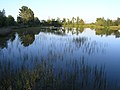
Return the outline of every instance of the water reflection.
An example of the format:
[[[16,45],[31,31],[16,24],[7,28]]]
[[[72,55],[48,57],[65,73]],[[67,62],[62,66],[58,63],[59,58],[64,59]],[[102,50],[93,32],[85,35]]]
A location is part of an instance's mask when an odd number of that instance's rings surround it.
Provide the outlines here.
[[[73,30],[67,29],[66,30],[62,29],[57,31],[45,30],[37,30],[39,31],[29,30],[18,31],[14,34],[9,35],[11,36],[0,38],[2,40],[0,46],[1,44],[0,55],[0,89],[5,90],[9,89],[18,90],[25,90],[23,89],[30,90],[38,90],[36,89],[43,90],[119,90],[119,85],[116,85],[111,77],[109,77],[109,69],[108,65],[111,60],[112,63],[112,58],[110,58],[110,60],[105,59],[107,58],[112,54],[110,53],[114,52],[111,48],[111,43],[107,43],[109,42],[107,36],[104,40],[102,37],[98,37],[97,35],[111,35],[119,36],[119,35],[118,31],[111,31],[95,30],[90,30],[82,28],[80,28],[74,29],[76,28],[72,29]],[[113,55],[119,57],[119,55],[115,54]],[[113,43],[113,47],[115,47]],[[114,40],[116,40],[115,37]],[[94,61],[93,63],[91,62]]]
[[[45,31],[45,29],[37,30],[28,30],[24,29],[26,30],[21,30],[17,31],[17,33],[19,36],[23,45],[25,46],[29,46],[30,45],[34,42],[35,38],[35,35],[39,34],[41,32],[48,33],[48,32],[53,34],[58,35],[64,36],[70,33],[73,35],[78,35],[84,32],[85,28],[81,27],[82,28],[66,28],[59,30],[55,31],[55,30],[46,29]],[[96,35],[100,35],[101,36],[105,35],[108,36],[112,35],[116,37],[117,38],[119,38],[120,37],[120,33],[119,30],[115,30],[103,29],[94,29],[96,30],[92,29],[94,30]],[[13,33],[11,34],[6,37],[0,37],[0,47],[3,48],[7,46],[7,42],[10,40],[12,40],[12,42],[15,38],[15,33]]]
[[[6,37],[0,37],[0,48],[4,48],[8,46],[6,45],[9,43],[7,43],[9,40],[12,41],[15,39],[15,34],[13,33],[11,34]]]
[[[84,33],[82,32],[86,29],[82,27],[80,28],[64,28],[66,32],[67,33],[71,33],[73,36],[74,34],[77,35],[81,33]]]
[[[96,33],[96,35],[101,35],[102,36],[104,35],[108,36],[113,35],[117,38],[119,38],[120,36],[120,32],[118,30],[114,30],[104,29],[95,29]]]
[[[36,89],[43,90],[114,90],[110,88],[109,83],[106,78],[106,75],[103,67],[99,68],[95,66],[92,67],[85,63],[84,60],[81,59],[79,62],[75,60],[76,61],[68,62],[65,66],[70,68],[67,70],[66,70],[62,68],[55,67],[50,61],[49,64],[47,60],[41,60],[42,61],[40,62],[36,62],[40,60],[35,60],[34,63],[33,67],[30,69],[25,65],[24,65],[21,67],[16,69],[12,68],[14,67],[14,64],[11,62],[6,63],[1,62],[0,65],[0,89],[5,90],[11,89],[14,90],[24,90],[22,89],[29,90],[38,90]],[[56,73],[56,68],[58,68],[57,71]],[[119,90],[119,87],[118,89],[115,90]]]
[[[102,43],[98,43],[97,41],[91,41],[90,39],[83,37],[76,37],[78,38],[73,38],[73,41],[75,44],[74,50],[76,47],[77,51],[79,49],[81,49],[82,53],[88,54],[89,55],[93,55],[97,53],[103,53],[101,54],[105,53],[105,49],[106,45]]]
[[[34,35],[26,34],[28,35],[24,35],[20,36],[21,41],[24,46],[28,46],[32,44],[34,42],[35,38],[35,36]]]

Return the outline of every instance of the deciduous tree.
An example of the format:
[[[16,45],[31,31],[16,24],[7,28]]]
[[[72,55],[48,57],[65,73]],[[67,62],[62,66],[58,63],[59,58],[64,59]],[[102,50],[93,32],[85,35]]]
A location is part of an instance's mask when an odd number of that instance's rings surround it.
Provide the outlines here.
[[[19,12],[19,16],[18,16],[20,21],[21,20],[23,24],[30,24],[34,22],[34,12],[29,8],[26,6],[22,6],[21,9],[19,9],[21,11]],[[21,18],[21,19],[20,19]]]

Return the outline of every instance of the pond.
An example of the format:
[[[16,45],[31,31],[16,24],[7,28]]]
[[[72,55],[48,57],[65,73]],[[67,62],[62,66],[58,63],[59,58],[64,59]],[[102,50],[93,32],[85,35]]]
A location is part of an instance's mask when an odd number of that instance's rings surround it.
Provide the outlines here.
[[[85,28],[75,29],[76,28],[71,29],[65,28],[67,29],[56,30],[48,30],[40,29],[36,31],[34,30],[19,30],[13,33],[12,33],[6,37],[0,37],[0,89],[4,89],[21,90],[25,89],[26,90],[39,90],[94,90],[120,90],[120,68],[120,31],[105,30]]]

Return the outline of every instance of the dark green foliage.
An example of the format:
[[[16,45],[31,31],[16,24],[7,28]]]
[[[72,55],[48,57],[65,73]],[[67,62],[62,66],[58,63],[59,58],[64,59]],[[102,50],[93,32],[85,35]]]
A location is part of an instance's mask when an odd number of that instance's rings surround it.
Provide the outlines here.
[[[6,22],[7,26],[11,26],[15,25],[15,21],[13,17],[10,15],[9,15],[6,20]]]
[[[17,22],[18,24],[22,24],[22,18],[18,16],[17,18]]]
[[[6,19],[5,12],[4,8],[1,12],[0,10],[0,27],[2,27],[6,25]]]
[[[120,18],[116,18],[118,19],[114,21],[114,25],[117,26],[119,26],[120,24]]]
[[[52,21],[51,24],[51,26],[60,27],[63,25],[58,21]]]
[[[10,26],[14,26],[15,24],[15,22],[14,17],[13,17],[10,15],[7,16],[9,17],[6,17],[4,8],[1,13],[1,10],[0,13],[0,27]]]
[[[38,17],[35,17],[34,20],[34,24],[36,25],[40,25],[40,21]]]
[[[47,21],[43,20],[41,20],[41,25],[43,26],[47,26],[48,25]]]
[[[61,27],[62,25],[62,23],[60,19],[54,20],[56,19],[49,19],[46,21],[47,20],[42,20],[41,22],[41,26],[48,26]]]

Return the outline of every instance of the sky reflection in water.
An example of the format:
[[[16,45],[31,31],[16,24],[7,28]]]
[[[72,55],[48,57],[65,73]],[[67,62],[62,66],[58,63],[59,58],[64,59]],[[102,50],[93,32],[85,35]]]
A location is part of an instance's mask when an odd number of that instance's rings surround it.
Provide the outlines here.
[[[82,59],[83,60],[90,66],[92,67],[97,66],[97,67],[101,67],[101,66],[105,68],[106,76],[107,79],[113,82],[120,82],[120,69],[119,71],[120,65],[120,54],[119,56],[120,50],[120,40],[118,32],[113,32],[109,32],[109,35],[104,33],[100,33],[102,32],[98,30],[95,31],[90,29],[87,29],[83,30],[78,30],[80,31],[72,30],[74,31],[67,30],[64,32],[60,31],[52,32],[44,32],[40,31],[40,32],[36,34],[30,33],[17,33],[13,34],[12,38],[6,39],[5,40],[1,45],[2,46],[0,50],[0,59],[1,67],[4,67],[4,64],[8,63],[12,64],[13,69],[17,69],[22,67],[26,67],[28,69],[33,70],[36,64],[41,64],[42,61],[44,61],[48,64],[52,65],[52,68],[55,75],[57,75],[62,69],[62,72],[70,72],[71,76],[74,72],[75,74],[74,69],[82,66],[77,63],[80,63]],[[75,64],[78,67],[74,67]]]

